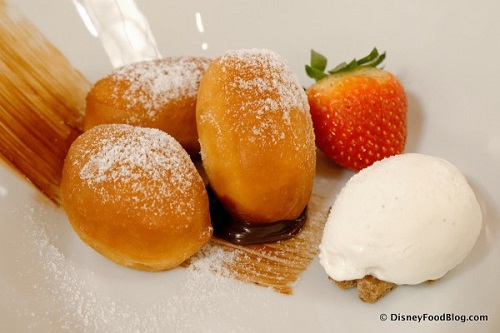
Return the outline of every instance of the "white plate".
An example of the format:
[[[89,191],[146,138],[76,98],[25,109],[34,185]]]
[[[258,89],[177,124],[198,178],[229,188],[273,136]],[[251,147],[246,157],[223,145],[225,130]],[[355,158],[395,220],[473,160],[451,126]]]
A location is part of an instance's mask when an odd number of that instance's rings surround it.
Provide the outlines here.
[[[271,332],[500,332],[500,175],[500,106],[498,91],[500,79],[499,45],[500,19],[500,2],[481,0],[472,3],[465,1],[264,1],[172,1],[144,0],[137,3],[149,20],[163,55],[197,55],[214,57],[231,48],[270,48],[285,56],[305,86],[312,84],[303,71],[311,48],[333,57],[332,63],[364,55],[374,46],[387,51],[386,68],[398,76],[406,89],[409,100],[409,137],[406,151],[437,155],[454,163],[464,172],[478,196],[484,213],[484,226],[477,244],[466,261],[435,284],[398,288],[374,305],[361,303],[353,291],[342,291],[329,282],[316,259],[301,277],[292,296],[285,296],[264,288],[212,278],[204,280],[185,269],[153,274],[128,270],[111,263],[84,245],[71,230],[63,213],[8,168],[0,167],[0,332],[198,332],[202,331]],[[12,0],[91,82],[107,73],[111,67],[99,42],[86,31],[71,2],[56,0]],[[319,173],[324,176],[316,184],[318,190],[328,192],[332,199],[351,173],[335,167],[319,156]],[[398,315],[487,315],[489,320],[480,322],[440,321],[413,322],[392,320]],[[203,34],[196,28],[195,13],[200,13],[204,27]],[[389,315],[386,321],[379,320],[382,314]]]

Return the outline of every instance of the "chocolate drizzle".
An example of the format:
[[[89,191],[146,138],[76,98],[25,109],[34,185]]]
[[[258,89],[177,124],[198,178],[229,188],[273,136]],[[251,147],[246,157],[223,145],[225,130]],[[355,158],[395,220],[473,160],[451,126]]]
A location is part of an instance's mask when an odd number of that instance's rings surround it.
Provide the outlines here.
[[[209,185],[206,185],[210,203],[210,213],[215,236],[238,245],[249,245],[275,242],[292,238],[300,231],[306,220],[306,214],[307,206],[300,215],[300,216],[293,220],[282,220],[270,223],[258,224],[250,223],[238,219],[234,217],[226,210]]]

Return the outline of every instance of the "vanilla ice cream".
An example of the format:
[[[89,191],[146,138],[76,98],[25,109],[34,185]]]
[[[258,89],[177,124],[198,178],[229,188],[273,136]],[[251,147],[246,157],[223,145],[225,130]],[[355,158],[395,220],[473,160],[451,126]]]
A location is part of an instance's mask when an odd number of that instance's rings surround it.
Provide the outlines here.
[[[364,169],[350,179],[336,199],[326,223],[320,249],[320,262],[330,277],[337,281],[352,280],[362,278],[366,275],[371,275],[381,280],[398,284],[416,284],[429,280],[438,279],[464,260],[477,240],[482,224],[481,210],[473,191],[460,171],[453,165],[442,159],[421,154],[412,154],[393,155]]]

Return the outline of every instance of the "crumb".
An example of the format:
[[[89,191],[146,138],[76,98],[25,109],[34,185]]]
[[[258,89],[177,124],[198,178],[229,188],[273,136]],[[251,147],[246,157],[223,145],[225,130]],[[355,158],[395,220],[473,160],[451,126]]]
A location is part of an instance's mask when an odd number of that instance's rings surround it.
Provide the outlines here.
[[[332,279],[338,287],[344,290],[352,288],[357,286],[358,293],[358,297],[364,302],[370,303],[374,303],[395,288],[397,285],[393,283],[380,280],[370,275],[367,275],[361,279],[353,280],[340,281],[336,281]]]
[[[359,280],[352,280],[340,281],[336,281],[330,278],[331,280],[335,282],[336,285],[340,288],[344,290],[350,289],[357,286],[357,281]]]
[[[366,275],[363,279],[358,280],[357,286],[358,288],[358,296],[363,302],[373,303],[385,295],[396,287],[397,285],[393,283],[383,281],[376,278],[370,275]]]

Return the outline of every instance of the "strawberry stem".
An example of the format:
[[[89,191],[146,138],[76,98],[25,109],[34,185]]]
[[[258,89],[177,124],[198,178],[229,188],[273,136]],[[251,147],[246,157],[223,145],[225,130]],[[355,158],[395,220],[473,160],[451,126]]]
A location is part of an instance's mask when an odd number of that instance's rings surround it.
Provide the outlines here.
[[[354,59],[348,63],[347,62],[343,62],[325,73],[327,62],[327,58],[318,52],[311,50],[311,54],[310,65],[306,65],[305,68],[306,72],[309,77],[318,81],[330,75],[339,73],[352,71],[356,69],[370,67],[376,67],[382,63],[386,56],[386,53],[379,54],[377,48],[373,48],[373,50],[366,56],[358,60]]]

